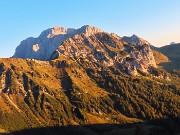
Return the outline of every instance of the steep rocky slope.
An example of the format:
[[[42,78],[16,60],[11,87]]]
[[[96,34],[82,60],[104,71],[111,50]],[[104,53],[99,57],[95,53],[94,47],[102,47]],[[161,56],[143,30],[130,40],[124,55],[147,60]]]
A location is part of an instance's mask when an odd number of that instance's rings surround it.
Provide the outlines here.
[[[133,35],[130,37],[125,36],[120,39],[128,43],[132,43],[138,45],[146,45],[144,44],[148,45],[152,45],[147,41],[145,40],[134,34],[135,35]]]
[[[157,52],[158,50],[159,54],[158,56],[158,53],[155,53],[154,56],[159,59],[159,58],[164,61],[160,61],[162,62],[158,64],[161,66],[168,71],[173,72],[175,70],[176,70],[180,71],[180,54],[179,56],[180,48],[180,44],[170,44],[172,45],[167,45],[159,48],[155,47],[153,47],[151,46],[152,49]],[[167,58],[166,58],[162,55],[165,55]],[[167,60],[168,57],[169,60]]]
[[[128,41],[121,39],[118,35],[114,34],[110,34],[102,32],[101,30],[95,27],[89,26],[82,26],[80,29],[67,29],[60,27],[55,27],[51,29],[46,30],[37,38],[29,38],[21,42],[21,43],[16,49],[16,51],[13,57],[22,58],[31,58],[41,60],[51,60],[56,58],[61,55],[67,55],[72,58],[77,59],[78,57],[82,57],[87,60],[93,62],[97,62],[97,61],[106,66],[115,66],[119,70],[123,70],[129,74],[137,74],[137,69],[147,73],[150,67],[156,67],[156,65],[153,54],[148,43],[144,40],[134,35],[131,37],[133,42],[138,44],[134,44]]]
[[[111,66],[115,66],[117,70],[123,71],[129,74],[137,74],[137,69],[138,69],[144,72],[147,72],[150,67],[156,67],[156,65],[153,54],[149,46],[148,45],[144,45],[140,46],[138,45],[128,44],[114,37],[107,33],[99,33],[88,37],[87,36],[83,34],[79,34],[74,36],[73,37],[68,39],[59,46],[56,51],[52,54],[51,59],[56,58],[61,55],[64,55],[69,56],[73,59],[83,58],[87,61],[93,62],[97,62],[104,65],[105,66],[109,67]]]
[[[62,27],[56,26],[52,28],[46,30],[41,33],[39,37],[36,38],[30,37],[25,40],[24,39],[16,49],[15,54],[12,56],[15,58],[29,58],[41,60],[49,60],[50,56],[57,47],[64,41],[68,38],[76,34],[84,33],[87,36],[101,32],[101,30],[95,27],[89,26],[90,25],[85,25],[78,29],[69,28],[67,29]]]

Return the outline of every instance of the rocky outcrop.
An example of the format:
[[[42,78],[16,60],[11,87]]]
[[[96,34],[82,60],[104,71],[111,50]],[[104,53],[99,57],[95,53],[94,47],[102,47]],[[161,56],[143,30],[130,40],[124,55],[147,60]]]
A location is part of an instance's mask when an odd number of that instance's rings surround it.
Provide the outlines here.
[[[111,33],[111,35],[120,40],[122,38],[120,36],[114,33]]]
[[[56,26],[52,28],[46,30],[42,32],[38,38],[32,38],[34,37],[26,38],[28,39],[22,41],[18,47],[17,47],[14,55],[12,56],[15,58],[28,58],[42,60],[49,60],[49,59],[52,54],[60,44],[68,38],[74,36],[72,35],[83,33],[87,36],[90,36],[99,32],[101,32],[101,30],[95,27],[89,26],[90,25],[86,25],[78,29],[69,28],[67,29],[62,27]]]
[[[151,45],[149,42],[141,38],[134,34],[135,35],[133,35],[130,37],[125,36],[120,39],[124,41],[125,41],[125,42],[134,44],[139,45],[146,45],[144,44],[149,45]]]
[[[55,58],[59,57],[61,55],[69,56],[71,59],[76,60],[80,58],[82,58],[93,63],[97,62],[102,64],[107,67],[114,66],[119,70],[127,73],[130,74],[136,75],[137,73],[137,69],[138,69],[144,72],[148,72],[149,67],[156,67],[156,65],[152,51],[149,45],[132,45],[125,43],[112,35],[107,33],[100,33],[90,36],[85,35],[87,34],[79,34],[67,39],[65,42],[63,42],[51,56],[52,59]]]

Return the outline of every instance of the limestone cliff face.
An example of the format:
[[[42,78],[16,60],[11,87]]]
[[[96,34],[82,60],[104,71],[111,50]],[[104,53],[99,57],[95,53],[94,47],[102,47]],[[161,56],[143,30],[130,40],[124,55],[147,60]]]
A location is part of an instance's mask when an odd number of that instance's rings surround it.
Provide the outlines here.
[[[68,28],[68,29],[61,27],[57,26],[46,30],[42,32],[38,38],[32,38],[34,37],[26,38],[28,39],[22,41],[18,47],[17,47],[14,55],[12,56],[15,58],[28,58],[42,60],[49,60],[50,57],[56,48],[64,41],[68,38],[74,36],[72,35],[83,33],[87,35],[85,36],[89,36],[96,33],[101,32],[101,30],[95,27],[89,26],[90,25],[86,25],[78,29]]]
[[[80,58],[84,58],[87,61],[98,63],[102,64],[107,67],[114,66],[119,70],[121,71],[125,71],[126,73],[136,75],[137,73],[137,69],[138,69],[144,72],[148,72],[149,67],[156,67],[156,65],[153,54],[151,50],[149,45],[138,45],[128,44],[121,40],[120,40],[112,35],[107,33],[99,33],[94,35],[88,36],[85,34],[78,34],[70,38],[63,42],[51,56],[51,59],[54,59],[62,55],[68,56],[73,59],[76,60]]]
[[[86,25],[78,29],[74,29],[70,28],[66,29],[62,27],[57,26],[46,30],[42,32],[38,38],[33,38],[31,37],[21,42],[21,43],[16,49],[16,51],[13,57],[24,58],[28,58],[40,60],[50,60],[58,58],[60,55],[64,55],[76,60],[80,58],[83,58],[90,62],[97,62],[107,67],[114,66],[121,71],[127,72],[129,74],[137,74],[137,69],[147,72],[150,66],[156,67],[156,65],[153,54],[147,41],[142,39],[135,35],[129,37],[125,37],[121,38],[115,33],[110,34],[103,32],[98,28]]]

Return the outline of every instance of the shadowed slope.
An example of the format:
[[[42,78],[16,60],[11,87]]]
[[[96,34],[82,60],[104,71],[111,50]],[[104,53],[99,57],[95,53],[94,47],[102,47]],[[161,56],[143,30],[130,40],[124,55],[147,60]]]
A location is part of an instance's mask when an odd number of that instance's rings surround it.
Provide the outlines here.
[[[180,123],[179,118],[175,118],[173,119],[164,119],[146,122],[147,123],[138,123],[120,124],[122,125],[116,124],[99,124],[91,125],[71,126],[63,126],[59,127],[57,126],[49,127],[45,127],[29,129],[25,129],[20,131],[12,132],[13,135],[41,135],[39,134],[48,135],[54,135],[58,134],[63,135],[120,135],[118,134],[125,135],[178,135],[176,134],[180,133],[180,128],[179,130]],[[0,133],[0,135],[7,135],[5,134],[4,134]]]

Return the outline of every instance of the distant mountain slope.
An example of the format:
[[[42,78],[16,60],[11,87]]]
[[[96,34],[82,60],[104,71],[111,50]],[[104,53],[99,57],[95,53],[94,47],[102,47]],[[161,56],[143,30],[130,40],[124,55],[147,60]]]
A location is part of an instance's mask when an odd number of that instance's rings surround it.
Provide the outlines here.
[[[163,63],[170,62],[169,58],[160,52],[155,50],[152,50],[153,52],[154,57],[157,64],[158,65]]]
[[[170,60],[178,62],[179,61],[180,63],[180,44],[171,44],[173,45],[168,45],[161,47],[157,49],[159,51],[168,57]]]
[[[158,63],[166,69],[166,70],[171,71],[176,70],[180,70],[180,53],[179,55],[180,49],[180,44],[173,44],[171,45],[167,45],[159,48],[155,47],[151,47],[152,49],[157,51],[163,54],[168,57],[169,61],[167,61],[167,59],[161,55],[159,53],[159,56],[156,52],[155,56],[155,59],[160,58],[166,61],[163,62],[163,61],[160,63]],[[157,54],[157,58],[156,56]]]

